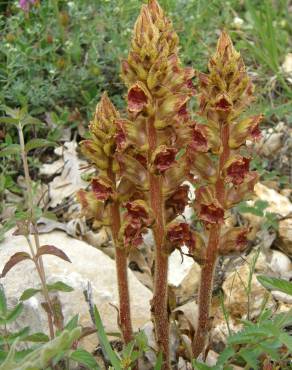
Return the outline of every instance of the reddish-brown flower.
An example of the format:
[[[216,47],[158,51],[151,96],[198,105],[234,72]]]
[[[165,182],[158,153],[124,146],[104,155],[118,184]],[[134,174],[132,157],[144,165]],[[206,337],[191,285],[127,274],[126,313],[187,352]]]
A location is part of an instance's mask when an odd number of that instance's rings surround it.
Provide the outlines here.
[[[208,223],[216,224],[217,223],[223,223],[224,219],[224,209],[221,207],[217,205],[213,204],[202,204],[200,208],[199,218]]]
[[[92,190],[97,200],[107,201],[109,198],[113,196],[113,190],[111,185],[109,181],[105,178],[93,178],[91,182],[92,188]]]
[[[126,145],[126,133],[123,122],[122,120],[118,120],[114,123],[116,123],[117,128],[115,136],[115,140],[117,147],[118,151],[121,151],[125,149]]]
[[[128,212],[128,216],[139,219],[143,220],[144,223],[147,224],[149,223],[149,210],[147,204],[142,200],[137,200],[130,202],[126,203],[126,205],[125,206]]]
[[[249,130],[249,133],[251,137],[254,141],[258,141],[261,137],[262,136],[261,131],[259,127],[259,125],[261,121],[263,116],[260,116],[260,118],[256,120],[255,121],[253,125],[252,124]]]
[[[183,120],[184,122],[188,120],[189,118],[189,114],[187,110],[187,103],[184,103],[180,108],[178,111],[178,115],[179,119]]]
[[[230,100],[227,96],[223,94],[223,95],[220,96],[215,103],[215,109],[221,111],[228,111],[232,108],[232,104]]]
[[[183,213],[185,208],[188,203],[188,198],[189,186],[187,185],[182,185],[177,188],[177,189],[171,196],[171,197],[167,199],[166,203],[166,207],[169,208],[173,208],[174,212],[178,214],[179,214]]]
[[[229,162],[225,168],[226,180],[227,182],[231,182],[236,185],[237,185],[241,184],[244,180],[246,176],[249,171],[249,167],[250,159],[248,158],[238,156],[238,157],[233,160],[232,159],[230,164]]]
[[[154,153],[154,158],[153,162],[157,170],[161,173],[162,173],[169,169],[175,162],[175,158],[178,151],[176,148],[169,148],[164,145],[160,146]]]
[[[167,231],[167,239],[176,246],[181,246],[184,244],[188,246],[189,248],[193,248],[194,246],[195,240],[191,231],[188,224],[187,223],[179,222],[174,222],[168,226]]]
[[[128,108],[130,112],[137,113],[141,112],[146,106],[148,102],[148,98],[146,94],[145,89],[140,86],[140,84],[136,84],[130,88],[128,92]]]
[[[143,242],[142,231],[143,231],[142,224],[140,220],[135,218],[129,218],[126,225],[124,229],[124,242],[126,247],[133,246],[137,247],[139,245]]]
[[[194,150],[200,152],[207,152],[209,148],[206,131],[203,126],[196,123],[191,125],[191,140],[189,144],[189,147]]]

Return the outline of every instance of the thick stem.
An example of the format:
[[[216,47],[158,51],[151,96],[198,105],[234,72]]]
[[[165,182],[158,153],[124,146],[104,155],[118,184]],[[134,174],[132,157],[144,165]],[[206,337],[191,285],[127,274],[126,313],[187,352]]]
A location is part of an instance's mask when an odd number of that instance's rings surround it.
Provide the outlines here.
[[[209,239],[206,254],[206,260],[202,268],[199,292],[199,311],[198,324],[195,336],[192,343],[193,356],[196,358],[202,353],[205,347],[210,326],[209,320],[212,297],[214,274],[217,260],[220,238],[221,224],[216,224],[211,226],[209,235]],[[221,171],[229,157],[230,151],[228,144],[229,138],[229,124],[224,122],[220,127],[220,133],[223,149],[219,158],[218,171],[218,177],[216,183],[216,197],[223,207],[225,202],[225,189],[224,180],[221,176]]]
[[[209,242],[207,248],[206,255],[206,259],[205,263],[202,268],[201,275],[201,279],[199,291],[199,315],[198,324],[195,336],[192,345],[193,352],[193,356],[196,358],[201,354],[205,346],[210,325],[209,324],[209,315],[212,297],[213,284],[213,280],[217,257],[218,253],[218,249],[220,234],[220,225],[213,225],[210,231]]]
[[[112,235],[115,245],[115,256],[117,276],[118,287],[119,301],[119,315],[120,325],[124,342],[125,344],[129,343],[133,339],[133,335],[131,319],[130,304],[130,297],[128,284],[127,261],[127,254],[126,250],[119,245],[118,238],[119,231],[121,226],[119,202],[115,201],[110,205],[111,219],[111,227]],[[115,184],[115,176],[110,170],[108,174]]]
[[[156,337],[159,349],[162,353],[163,357],[163,364],[162,369],[166,370],[170,369],[169,348],[169,328],[168,305],[168,255],[165,246],[164,202],[162,192],[162,178],[150,172],[149,176],[150,192],[150,202],[155,222],[153,229],[155,244],[155,260],[154,283],[154,288],[152,304],[152,308]],[[150,118],[148,122],[148,131],[149,153],[151,155],[155,149],[157,144],[156,131],[154,125],[154,119]]]

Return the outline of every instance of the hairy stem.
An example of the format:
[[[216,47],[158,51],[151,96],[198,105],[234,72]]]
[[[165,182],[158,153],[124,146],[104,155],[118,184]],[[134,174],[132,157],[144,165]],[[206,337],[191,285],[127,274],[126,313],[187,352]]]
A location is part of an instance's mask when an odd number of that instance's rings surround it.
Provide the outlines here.
[[[168,306],[168,255],[165,249],[164,240],[165,232],[164,209],[164,202],[162,192],[162,178],[152,173],[149,174],[150,192],[150,202],[155,222],[153,229],[155,244],[155,260],[154,283],[154,290],[152,304],[152,308],[156,337],[159,348],[163,355],[163,365],[162,369],[170,369],[169,358],[169,329]],[[148,122],[148,130],[149,152],[149,157],[156,147],[156,131],[154,125],[154,119],[150,118]]]
[[[33,196],[30,176],[26,150],[25,149],[25,144],[23,132],[21,122],[19,122],[18,127],[18,132],[19,140],[21,151],[21,156],[23,164],[27,194],[27,203],[29,208],[30,220],[29,219],[30,224],[33,228],[33,232],[34,236],[36,250],[38,250],[40,247],[39,237],[37,227],[34,220],[33,213]],[[39,256],[38,261],[35,257],[35,251],[28,236],[27,238],[28,244],[31,251],[34,262],[41,282],[43,295],[46,301],[47,305],[49,309],[48,318],[48,323],[51,340],[54,336],[53,311],[51,302],[46,284],[46,280],[45,271],[42,259],[43,258]]]
[[[118,288],[119,300],[119,321],[123,337],[124,343],[129,343],[133,338],[130,307],[130,297],[128,284],[127,261],[127,251],[119,245],[118,238],[119,231],[121,226],[119,202],[115,201],[110,205],[111,220],[112,224],[111,225],[112,236],[115,244],[115,256],[117,275]],[[115,184],[115,176],[110,170],[108,174],[111,179]]]
[[[220,224],[211,225],[206,255],[206,260],[202,268],[199,292],[199,311],[198,324],[195,336],[192,343],[193,356],[196,358],[202,353],[205,347],[210,326],[209,320],[212,297],[214,275],[218,254],[221,226]],[[230,152],[228,144],[229,136],[229,125],[226,123],[221,123],[220,129],[221,133],[220,134],[222,142],[223,150],[219,158],[218,171],[218,177],[216,183],[216,197],[224,208],[225,201],[225,191],[224,180],[221,176],[221,170],[228,159]]]
[[[214,272],[216,264],[218,252],[219,239],[220,235],[220,225],[213,225],[210,231],[209,242],[207,248],[206,255],[206,259],[205,263],[202,268],[201,275],[201,279],[199,291],[199,315],[198,324],[195,336],[192,345],[193,352],[193,356],[196,358],[201,354],[205,346],[209,329],[209,315],[212,297],[213,283]]]

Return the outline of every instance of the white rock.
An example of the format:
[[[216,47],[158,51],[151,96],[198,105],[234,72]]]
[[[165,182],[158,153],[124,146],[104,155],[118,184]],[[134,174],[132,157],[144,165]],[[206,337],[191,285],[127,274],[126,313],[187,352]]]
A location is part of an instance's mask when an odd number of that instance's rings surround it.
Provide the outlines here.
[[[170,285],[176,286],[176,287],[180,285],[183,280],[188,274],[193,264],[193,259],[189,257],[183,256],[183,259],[181,253],[177,250],[176,250],[170,255],[169,260],[169,268],[168,281]]]
[[[51,207],[55,207],[62,202],[65,197],[75,196],[76,192],[81,188],[86,188],[88,184],[82,179],[81,174],[82,176],[81,168],[88,165],[87,161],[82,160],[78,157],[77,148],[77,143],[74,141],[70,142],[66,142],[62,147],[55,149],[55,153],[59,155],[63,155],[63,167],[60,176],[56,176],[53,180],[49,185],[50,205]],[[50,170],[47,165],[46,169],[47,173]],[[54,166],[53,171],[57,167],[53,164],[50,166]]]
[[[201,267],[195,262],[194,261],[191,267],[179,286],[176,291],[176,295],[180,300],[184,301],[195,295],[197,293],[200,281]]]
[[[279,276],[282,277],[286,275],[288,273],[292,272],[292,264],[290,260],[286,255],[281,252],[276,250],[272,250],[272,253],[269,261],[269,257],[268,257],[270,269]]]
[[[268,157],[278,152],[278,151],[282,146],[282,138],[284,137],[284,133],[274,132],[273,133],[269,133],[264,136],[263,137],[257,145],[256,143],[256,147],[260,154],[264,154],[263,155]]]
[[[255,186],[254,191],[257,198],[261,200],[268,201],[269,205],[266,211],[275,213],[283,217],[285,217],[291,213],[292,213],[292,203],[284,196],[279,193],[273,189],[269,188],[264,185],[258,182]]]
[[[100,312],[106,330],[112,332],[118,331],[116,310],[111,304],[118,306],[117,281],[116,277],[115,262],[99,250],[82,241],[71,238],[61,231],[56,231],[52,233],[40,235],[41,245],[54,245],[64,251],[73,263],[69,263],[49,254],[43,257],[48,282],[52,283],[60,280],[74,288],[72,293],[59,293],[63,308],[65,322],[75,314],[80,313],[80,323],[85,326],[92,326],[87,304],[83,296],[83,291],[86,287],[88,282],[92,283],[93,299]],[[31,287],[39,287],[39,280],[32,261],[23,261],[14,267],[1,282],[10,301],[18,299],[24,290]],[[151,292],[139,282],[132,272],[128,270],[134,330],[139,330],[150,318],[150,306]],[[38,295],[25,302],[26,312],[20,319],[22,324],[31,325],[35,331],[47,330],[47,324],[44,312],[40,306],[42,296]],[[25,239],[21,236],[14,236],[10,233],[0,245],[0,270],[13,254],[19,251],[28,251]],[[85,345],[87,349],[92,350],[97,342],[96,335],[87,336]]]

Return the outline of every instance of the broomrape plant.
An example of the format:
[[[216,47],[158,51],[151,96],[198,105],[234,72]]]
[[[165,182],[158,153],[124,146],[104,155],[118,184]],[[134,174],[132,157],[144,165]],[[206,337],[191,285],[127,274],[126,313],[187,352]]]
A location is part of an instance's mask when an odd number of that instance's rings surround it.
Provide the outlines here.
[[[193,356],[197,358],[204,351],[209,327],[209,311],[212,294],[213,275],[218,256],[243,251],[247,243],[247,228],[225,229],[224,220],[227,211],[250,194],[257,180],[257,173],[249,171],[250,157],[246,156],[244,146],[247,139],[256,139],[260,136],[259,125],[262,115],[241,119],[242,113],[252,100],[253,87],[248,77],[241,56],[234,50],[231,40],[224,31],[220,36],[215,54],[209,61],[209,74],[197,73],[200,89],[200,123],[193,120],[188,109],[188,102],[195,93],[192,80],[196,73],[191,67],[182,67],[178,54],[178,37],[156,0],[150,0],[147,5],[143,5],[135,25],[130,52],[121,65],[121,76],[127,87],[127,115],[121,117],[105,93],[101,98],[90,126],[91,139],[81,142],[81,148],[84,154],[98,168],[98,176],[91,179],[91,191],[79,190],[78,197],[86,215],[94,220],[95,225],[105,225],[110,227],[115,245],[119,296],[119,320],[124,341],[128,343],[132,338],[129,291],[127,280],[127,256],[131,248],[136,248],[143,242],[143,234],[152,229],[154,240],[154,288],[151,306],[158,347],[163,356],[163,369],[170,369],[169,344],[168,271],[168,258],[174,249],[187,246],[192,257],[202,265],[202,272],[199,296],[199,316],[197,330],[193,340]],[[188,196],[189,190],[186,179],[196,186],[195,210],[204,227],[204,233],[193,231],[181,216],[189,200]]]

